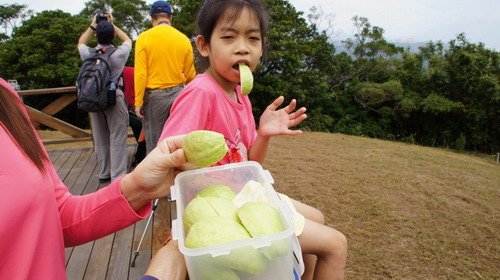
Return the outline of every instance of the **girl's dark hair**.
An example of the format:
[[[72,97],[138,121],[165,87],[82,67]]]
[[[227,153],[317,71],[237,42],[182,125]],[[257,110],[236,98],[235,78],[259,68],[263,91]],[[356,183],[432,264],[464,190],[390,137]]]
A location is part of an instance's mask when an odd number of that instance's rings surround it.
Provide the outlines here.
[[[3,84],[0,84],[0,122],[12,136],[24,153],[41,172],[45,172],[44,163],[49,160],[40,143],[39,143],[29,119],[22,110],[23,105],[20,99],[16,98],[14,94],[11,93],[9,89],[5,88]]]
[[[267,13],[259,0],[206,0],[199,10],[197,18],[197,34],[203,36],[206,43],[209,44],[211,36],[217,23],[224,17],[233,22],[239,17],[243,9],[247,7],[255,13],[259,23],[263,46],[263,53],[266,54],[267,36],[269,21]]]

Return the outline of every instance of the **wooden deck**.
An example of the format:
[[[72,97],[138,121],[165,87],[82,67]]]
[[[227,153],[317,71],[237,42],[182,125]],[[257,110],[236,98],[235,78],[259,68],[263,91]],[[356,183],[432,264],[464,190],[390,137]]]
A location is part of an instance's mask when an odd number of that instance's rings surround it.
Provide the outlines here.
[[[147,222],[147,218],[114,234],[109,235],[98,240],[65,250],[67,275],[69,280],[92,279],[110,279],[115,280],[128,279],[139,280],[146,270],[152,256],[162,245],[170,231],[171,219],[171,208],[175,205],[165,198],[160,200],[135,262],[135,266],[131,267],[132,260]],[[96,156],[91,148],[84,149],[68,149],[49,152],[50,157],[59,175],[69,189],[72,194],[81,195],[93,192],[106,185],[99,183],[97,175],[98,171]],[[129,162],[135,150],[135,145],[129,145]]]

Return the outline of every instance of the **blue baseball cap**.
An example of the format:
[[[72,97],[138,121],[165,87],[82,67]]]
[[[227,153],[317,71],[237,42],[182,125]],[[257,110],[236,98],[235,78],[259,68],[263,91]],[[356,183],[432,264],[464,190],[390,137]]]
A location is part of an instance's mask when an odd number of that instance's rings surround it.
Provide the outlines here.
[[[153,3],[150,10],[150,15],[151,15],[159,13],[163,13],[172,14],[172,8],[171,6],[168,2],[164,1],[157,1]]]

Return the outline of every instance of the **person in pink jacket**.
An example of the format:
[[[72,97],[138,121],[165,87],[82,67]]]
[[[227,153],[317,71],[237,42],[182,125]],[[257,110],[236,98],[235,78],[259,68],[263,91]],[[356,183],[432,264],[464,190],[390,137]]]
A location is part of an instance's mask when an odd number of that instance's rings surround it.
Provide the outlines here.
[[[88,195],[80,196],[72,195],[58,176],[40,140],[31,124],[23,103],[12,87],[4,80],[0,78],[0,257],[0,279],[66,279],[64,247],[79,245],[99,238],[124,228],[149,215],[152,200],[166,196],[176,173],[176,168],[186,162],[184,151],[180,149],[184,136],[169,138],[161,142],[153,152],[130,173],[120,177],[106,187]],[[161,255],[164,266],[168,266],[168,257],[177,255],[168,255],[162,250]]]

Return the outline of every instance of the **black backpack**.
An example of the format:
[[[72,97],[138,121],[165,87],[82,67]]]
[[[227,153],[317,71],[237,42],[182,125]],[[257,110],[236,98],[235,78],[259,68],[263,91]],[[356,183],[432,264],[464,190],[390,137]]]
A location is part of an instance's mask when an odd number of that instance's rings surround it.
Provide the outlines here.
[[[77,100],[78,106],[81,110],[89,112],[98,112],[103,110],[116,104],[116,82],[111,79],[110,56],[117,49],[111,45],[104,50],[98,50],[88,58],[84,60],[80,68],[77,80]]]

